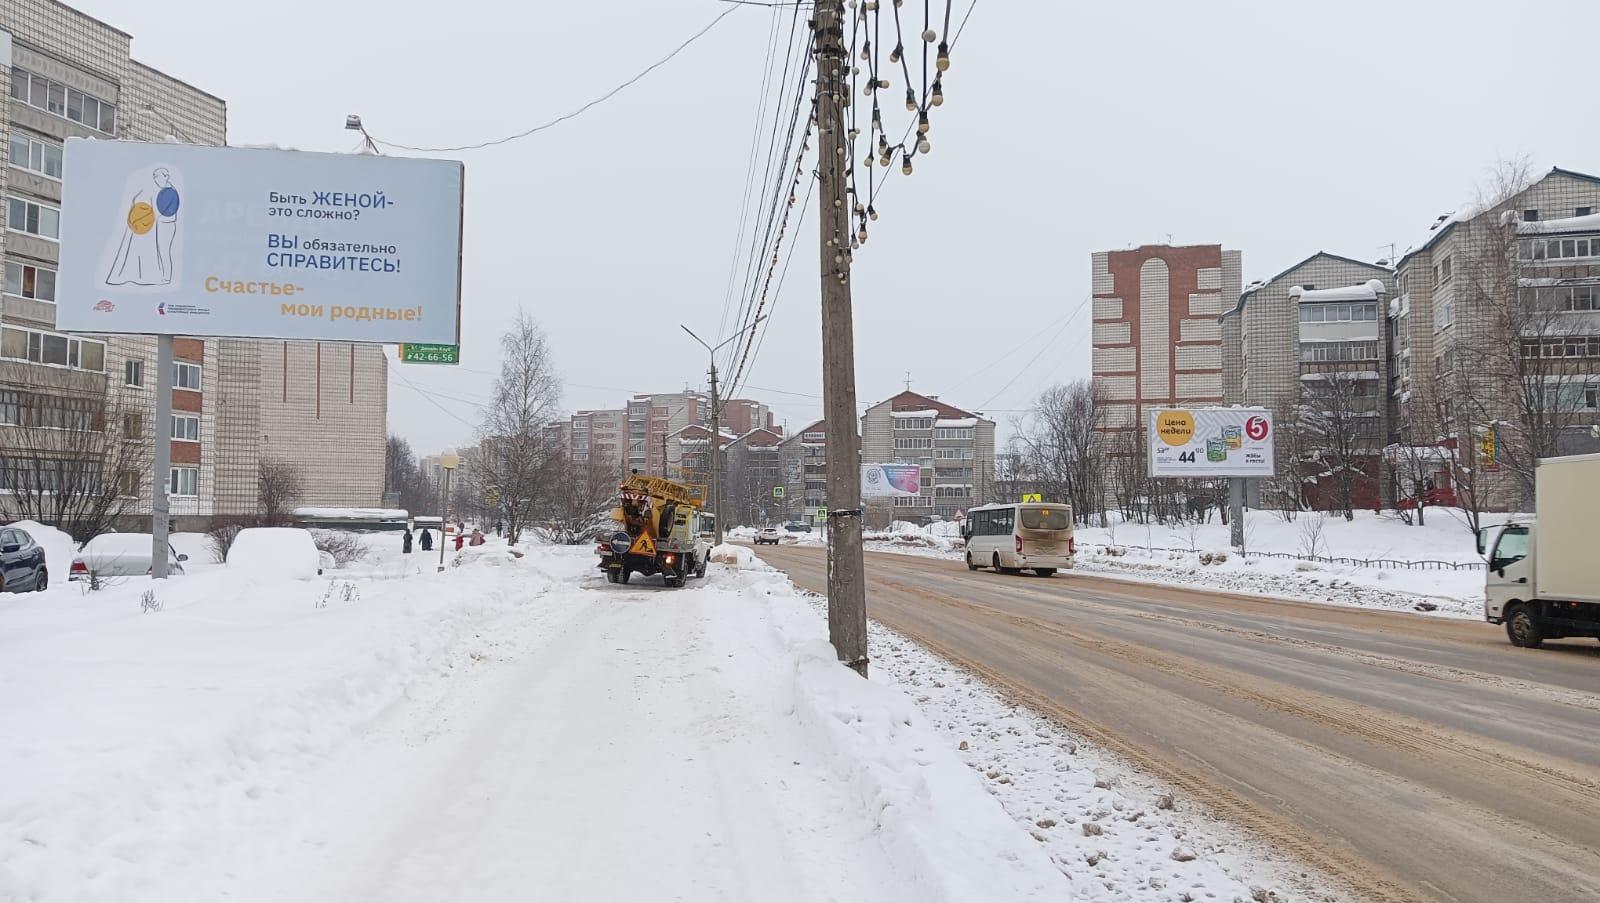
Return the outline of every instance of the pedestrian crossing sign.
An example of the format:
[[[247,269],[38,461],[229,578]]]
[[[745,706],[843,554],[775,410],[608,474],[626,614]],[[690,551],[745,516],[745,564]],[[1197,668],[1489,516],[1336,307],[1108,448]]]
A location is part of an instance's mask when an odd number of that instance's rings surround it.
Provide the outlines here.
[[[1021,496],[1021,503],[1042,503],[1043,499],[1042,493],[1023,493]]]

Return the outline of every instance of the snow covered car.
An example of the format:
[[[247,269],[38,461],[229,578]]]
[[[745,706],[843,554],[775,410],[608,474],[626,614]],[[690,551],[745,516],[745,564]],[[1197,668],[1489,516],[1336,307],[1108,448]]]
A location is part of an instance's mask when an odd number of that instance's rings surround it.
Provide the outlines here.
[[[48,585],[48,575],[45,550],[23,529],[13,526],[0,529],[0,592],[44,591]]]
[[[153,553],[153,536],[148,533],[109,533],[96,536],[83,545],[71,563],[68,581],[87,581],[93,577],[104,578],[142,576],[152,573]],[[177,553],[169,544],[168,574],[180,575],[185,573],[182,563],[188,560],[188,556]]]
[[[297,528],[267,527],[263,528],[249,528],[239,531],[227,553],[226,567],[231,571],[242,571],[270,577],[312,578],[322,574],[323,558],[310,531]]]
[[[783,534],[778,528],[769,526],[762,529],[757,533],[754,541],[756,545],[765,544],[778,544]]]

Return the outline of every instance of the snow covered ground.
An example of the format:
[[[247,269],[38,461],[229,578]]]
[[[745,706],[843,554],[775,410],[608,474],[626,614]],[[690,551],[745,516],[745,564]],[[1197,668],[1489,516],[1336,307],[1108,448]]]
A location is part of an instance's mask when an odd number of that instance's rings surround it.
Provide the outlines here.
[[[1335,604],[1423,612],[1446,617],[1481,618],[1484,575],[1483,568],[1372,566],[1232,554],[1227,525],[1216,523],[1177,526],[1122,524],[1109,528],[1079,526],[1074,530],[1078,548],[1077,571],[1115,578],[1168,585],[1175,583],[1230,592]],[[1302,556],[1314,547],[1318,557],[1479,565],[1482,561],[1460,515],[1448,509],[1429,509],[1425,526],[1408,526],[1392,514],[1356,513],[1353,521],[1302,513],[1292,523],[1271,512],[1251,511],[1245,517],[1248,550]],[[948,522],[922,527],[898,521],[887,530],[864,533],[866,549],[958,560],[964,556],[958,525]],[[803,534],[793,539],[797,544],[823,545],[821,534]]]
[[[738,551],[687,590],[605,584],[588,548],[531,548],[519,559],[498,543],[447,555],[453,566],[436,575],[432,556],[400,556],[397,541],[378,535],[368,560],[315,580],[240,575],[196,558],[190,574],[162,583],[136,577],[95,593],[59,584],[45,593],[0,598],[0,866],[0,901],[681,899],[686,900],[1062,900],[1070,886],[1051,849],[1019,828],[949,740],[949,730],[887,681],[862,681],[836,664],[823,623],[786,580]],[[1162,876],[1179,866],[1165,847],[1148,854]],[[1222,880],[1209,872],[1196,879],[1212,891]]]

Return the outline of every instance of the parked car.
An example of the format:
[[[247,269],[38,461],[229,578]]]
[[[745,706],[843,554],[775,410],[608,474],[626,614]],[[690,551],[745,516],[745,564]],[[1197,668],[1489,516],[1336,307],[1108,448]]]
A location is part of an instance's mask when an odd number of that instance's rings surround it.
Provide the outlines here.
[[[814,530],[811,525],[800,521],[792,521],[784,524],[783,529],[790,533],[810,533]]]
[[[321,574],[324,564],[322,554],[317,547],[312,532],[303,529],[280,527],[243,528],[237,535],[228,551],[226,565],[230,571],[241,571],[263,576],[301,578],[311,578]]]
[[[109,533],[96,536],[83,545],[71,563],[68,581],[87,581],[94,577],[102,578],[144,576],[152,572],[153,536],[148,533]],[[182,563],[188,560],[188,556],[177,553],[169,544],[168,572],[172,575],[180,575],[185,573]]]
[[[9,592],[42,591],[48,587],[48,574],[45,550],[24,530],[17,527],[6,527],[0,530],[0,591]]]
[[[783,533],[776,527],[769,526],[760,530],[755,537],[755,544],[778,544]]]

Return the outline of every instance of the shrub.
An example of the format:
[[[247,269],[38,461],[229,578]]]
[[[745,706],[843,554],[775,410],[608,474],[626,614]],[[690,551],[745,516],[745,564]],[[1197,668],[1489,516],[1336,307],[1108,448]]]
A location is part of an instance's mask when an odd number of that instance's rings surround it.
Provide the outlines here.
[[[342,568],[365,559],[370,550],[356,535],[342,532],[325,531],[314,533],[316,547],[331,556],[336,567]]]
[[[228,553],[238,533],[242,530],[253,525],[250,521],[242,519],[218,519],[213,521],[207,532],[208,541],[213,561],[217,563],[226,563]]]

